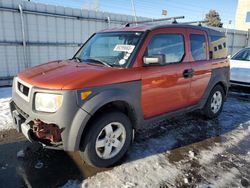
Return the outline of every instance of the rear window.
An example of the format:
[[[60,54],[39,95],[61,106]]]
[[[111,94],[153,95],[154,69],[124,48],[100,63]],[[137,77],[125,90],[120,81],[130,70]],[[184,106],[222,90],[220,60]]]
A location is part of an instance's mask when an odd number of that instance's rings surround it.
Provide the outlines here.
[[[224,36],[220,36],[212,35],[211,34],[210,39],[209,49],[212,55],[213,56],[209,58],[215,59],[226,58],[227,56],[227,55],[226,38]]]
[[[206,40],[204,35],[196,34],[191,34],[190,36],[191,50],[192,56],[195,61],[206,60]]]

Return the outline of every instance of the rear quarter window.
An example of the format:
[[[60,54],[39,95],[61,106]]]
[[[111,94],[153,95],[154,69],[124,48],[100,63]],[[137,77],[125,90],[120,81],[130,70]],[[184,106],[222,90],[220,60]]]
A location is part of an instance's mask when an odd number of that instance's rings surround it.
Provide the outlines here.
[[[226,58],[227,56],[227,55],[226,38],[223,36],[210,35],[209,38],[210,42],[209,43],[209,49],[212,55],[210,58],[211,59],[215,59]]]

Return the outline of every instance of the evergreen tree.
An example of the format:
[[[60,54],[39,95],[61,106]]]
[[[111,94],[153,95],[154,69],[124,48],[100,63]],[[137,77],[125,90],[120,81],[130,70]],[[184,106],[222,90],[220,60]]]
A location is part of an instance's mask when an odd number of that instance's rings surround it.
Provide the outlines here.
[[[205,21],[207,22],[205,24],[209,26],[216,27],[222,27],[223,25],[223,23],[221,21],[220,16],[218,12],[214,10],[210,10],[206,15]]]

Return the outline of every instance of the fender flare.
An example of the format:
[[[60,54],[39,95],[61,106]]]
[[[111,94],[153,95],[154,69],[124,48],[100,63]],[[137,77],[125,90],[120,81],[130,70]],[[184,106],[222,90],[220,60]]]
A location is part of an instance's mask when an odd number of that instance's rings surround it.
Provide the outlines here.
[[[212,76],[207,87],[206,91],[205,91],[201,101],[200,104],[200,108],[202,109],[206,103],[209,96],[212,90],[216,85],[221,83],[223,85],[223,89],[225,89],[225,94],[227,97],[229,82],[229,78],[228,78],[224,76],[227,71],[228,73],[228,68],[226,67],[224,68],[216,69],[212,71]],[[224,70],[221,70],[222,69]]]
[[[82,110],[88,113],[89,117],[88,118],[83,120],[79,127],[74,127],[74,129],[77,129],[77,133],[75,143],[75,150],[79,149],[82,136],[83,132],[84,132],[88,122],[91,117],[92,116],[103,106],[111,102],[119,101],[127,103],[133,110],[134,115],[136,118],[136,124],[132,127],[136,127],[140,126],[141,122],[143,121],[143,117],[140,104],[140,100],[136,97],[125,90],[120,88],[115,88],[117,89],[108,89],[100,92],[93,96],[82,104],[80,110]]]

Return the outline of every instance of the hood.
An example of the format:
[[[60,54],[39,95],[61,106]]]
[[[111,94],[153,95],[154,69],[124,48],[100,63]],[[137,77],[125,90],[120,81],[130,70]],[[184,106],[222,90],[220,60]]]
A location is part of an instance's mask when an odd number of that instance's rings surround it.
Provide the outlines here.
[[[19,73],[18,76],[20,79],[36,87],[50,89],[79,89],[85,87],[90,87],[115,83],[122,82],[124,81],[121,76],[120,72],[127,72],[126,69],[113,68],[100,65],[81,64],[77,62],[72,60],[66,61],[55,61],[44,64],[27,69]],[[135,76],[125,77],[130,80],[134,80],[139,79],[139,75],[133,74]]]
[[[242,69],[246,68],[244,69],[250,69],[250,61],[235,60],[231,59],[230,60],[230,67],[233,68],[244,68]]]

